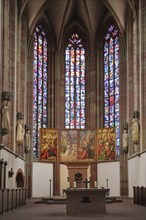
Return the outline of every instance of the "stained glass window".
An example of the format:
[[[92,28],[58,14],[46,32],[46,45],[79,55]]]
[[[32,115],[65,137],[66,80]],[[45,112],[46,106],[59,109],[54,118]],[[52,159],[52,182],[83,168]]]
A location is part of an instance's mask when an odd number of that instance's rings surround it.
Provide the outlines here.
[[[74,128],[78,129],[82,128],[83,130],[85,127],[85,50],[83,46],[82,41],[77,34],[73,34],[69,40],[68,44],[65,51],[65,128],[67,128],[74,129]]]
[[[46,34],[41,25],[38,25],[34,30],[34,54],[33,61],[33,156],[38,157],[39,150],[38,148],[38,144],[39,128],[42,127],[47,127],[47,83],[48,79],[47,74],[47,43]]]
[[[112,24],[109,28],[107,33],[105,37],[104,46],[104,126],[107,127],[116,127],[116,155],[119,156],[120,152],[120,132],[119,127],[120,123],[119,118],[119,46],[118,29],[113,25]]]

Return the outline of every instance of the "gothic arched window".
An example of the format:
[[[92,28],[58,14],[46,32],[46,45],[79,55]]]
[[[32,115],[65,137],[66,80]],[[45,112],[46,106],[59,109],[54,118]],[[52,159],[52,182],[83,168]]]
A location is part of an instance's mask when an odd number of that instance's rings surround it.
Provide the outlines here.
[[[34,45],[33,70],[33,155],[38,158],[38,144],[39,128],[42,127],[47,127],[47,83],[48,79],[47,70],[47,64],[48,56],[47,58],[48,48],[46,34],[42,26],[43,25],[39,25],[35,27],[34,32]]]
[[[85,127],[85,50],[83,46],[82,41],[77,34],[73,34],[69,40],[68,39],[68,44],[65,50],[65,128],[75,129],[84,129]]]
[[[119,44],[118,29],[113,25],[112,24],[109,28],[107,33],[105,37],[104,46],[104,126],[107,127],[116,127],[116,155],[119,156],[120,146],[119,148],[120,142],[120,133],[119,128],[120,124],[119,117]]]

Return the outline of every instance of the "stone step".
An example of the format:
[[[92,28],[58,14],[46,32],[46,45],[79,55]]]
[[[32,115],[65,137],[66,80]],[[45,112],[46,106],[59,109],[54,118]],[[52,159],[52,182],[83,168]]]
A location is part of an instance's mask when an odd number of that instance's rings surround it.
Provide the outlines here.
[[[123,202],[123,200],[122,199],[118,197],[119,198],[115,197],[110,196],[106,197],[106,203],[116,203]]]
[[[40,200],[34,202],[37,204],[43,203],[50,204],[66,204],[66,199],[67,198],[63,197],[57,196],[59,197],[47,198],[43,198]],[[107,204],[112,203],[119,203],[124,201],[120,198],[108,196],[107,198],[106,196],[106,203],[109,203]]]

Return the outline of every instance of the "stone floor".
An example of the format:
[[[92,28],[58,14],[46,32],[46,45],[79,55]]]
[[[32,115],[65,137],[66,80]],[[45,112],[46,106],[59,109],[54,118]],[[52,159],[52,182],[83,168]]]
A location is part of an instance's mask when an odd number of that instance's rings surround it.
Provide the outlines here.
[[[33,199],[29,200],[28,199],[26,206],[24,206],[8,212],[4,212],[4,214],[0,216],[0,220],[81,220],[85,219],[96,220],[146,220],[146,207],[141,206],[133,204],[133,200],[131,199],[126,199],[124,198],[122,203],[112,203],[106,204],[106,208],[107,214],[103,215],[91,216],[79,216],[81,217],[75,216],[66,216],[65,212],[66,208],[66,204],[47,204],[41,203],[40,204],[34,203],[37,201]]]

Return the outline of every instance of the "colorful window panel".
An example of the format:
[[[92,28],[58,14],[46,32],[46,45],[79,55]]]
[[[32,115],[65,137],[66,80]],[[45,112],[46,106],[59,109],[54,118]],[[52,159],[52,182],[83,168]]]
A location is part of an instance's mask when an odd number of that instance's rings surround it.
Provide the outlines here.
[[[65,51],[65,128],[72,129],[77,128],[75,129],[85,128],[85,50],[83,47],[82,41],[81,40],[77,34],[73,34],[71,38],[70,39]]]
[[[119,45],[118,30],[115,26],[111,25],[106,36],[105,35],[104,50],[104,126],[107,127],[116,127],[116,155],[119,156],[120,154],[120,132],[119,128],[120,124],[119,117]]]
[[[47,43],[46,34],[43,29],[44,28],[40,25],[39,25],[35,28],[34,33],[34,49],[33,70],[33,155],[38,158],[39,150],[38,146],[39,132],[39,128],[43,127],[46,128],[47,126],[47,83],[48,79],[47,72]]]

